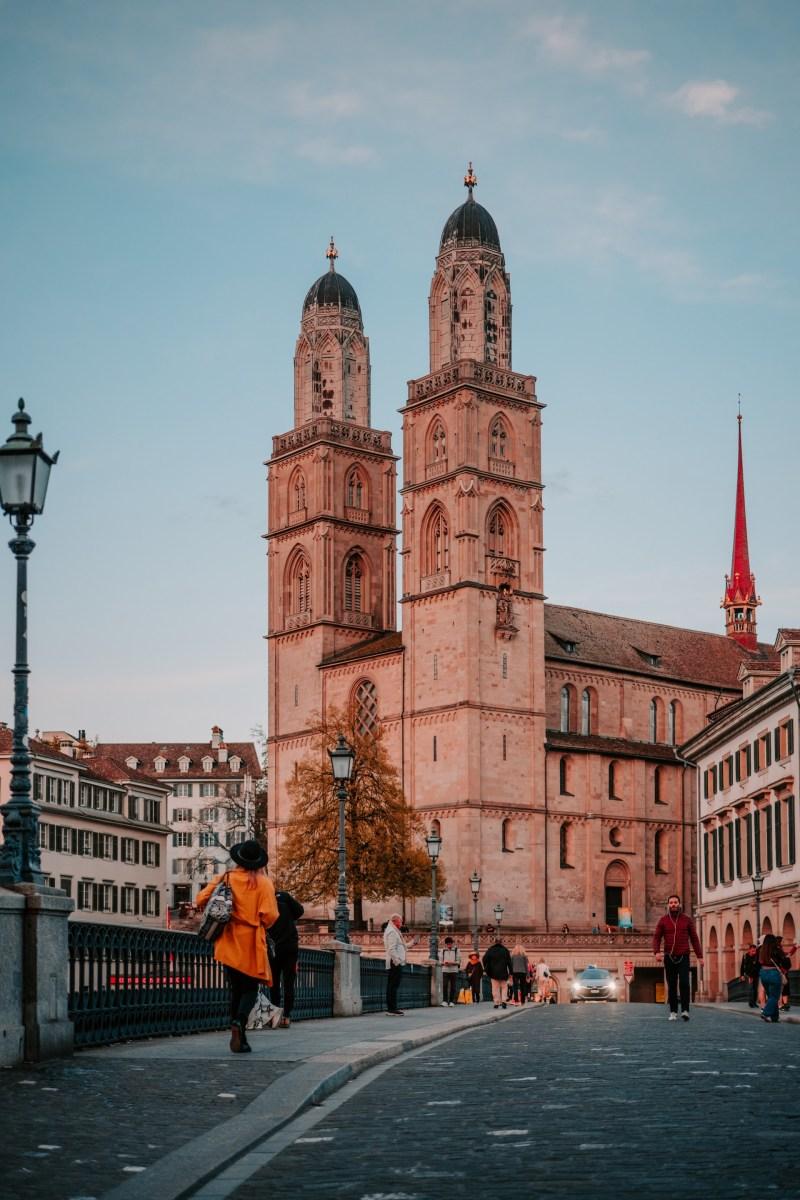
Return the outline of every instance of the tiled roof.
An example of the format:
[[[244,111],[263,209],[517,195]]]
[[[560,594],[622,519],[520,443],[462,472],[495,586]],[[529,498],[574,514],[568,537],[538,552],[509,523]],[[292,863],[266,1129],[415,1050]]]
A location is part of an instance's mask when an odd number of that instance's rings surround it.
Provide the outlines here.
[[[328,656],[321,661],[321,666],[337,665],[341,663],[349,662],[397,651],[403,649],[402,633],[398,632],[377,635],[346,649]]]
[[[73,767],[80,765],[76,759],[60,751],[50,743],[33,738],[29,738],[28,743],[29,752],[34,756],[45,756],[62,762]],[[6,725],[0,725],[0,754],[10,753],[12,749],[13,735],[11,728]]]
[[[547,660],[611,668],[656,678],[684,681],[688,684],[705,684],[739,691],[738,671],[741,662],[768,663],[774,653],[771,646],[761,642],[755,651],[748,651],[732,639],[725,636],[557,605],[545,604],[545,652]],[[571,643],[576,646],[573,653],[565,646]]]
[[[800,629],[782,627],[777,630],[776,642],[781,637],[786,641],[793,641],[800,640]]]
[[[548,730],[546,737],[546,749],[582,753],[601,753],[612,757],[641,758],[657,761],[675,763],[680,761],[677,757],[675,748],[664,744],[636,741],[628,739],[566,733],[555,730]]]
[[[123,784],[127,782],[138,783],[149,786],[164,786],[166,790],[170,790],[167,785],[159,785],[157,779],[142,771],[130,768],[110,757],[105,755],[97,755],[82,758],[80,761],[87,767],[90,777],[95,777],[105,782]]]
[[[126,759],[134,757],[140,762],[137,770],[150,779],[182,779],[199,777],[241,779],[245,771],[255,778],[261,777],[262,770],[254,743],[227,742],[223,743],[228,753],[228,761],[219,763],[217,750],[212,749],[209,742],[197,743],[98,743],[95,748],[96,755],[115,760],[119,764],[124,764]],[[177,760],[185,756],[191,760],[188,772],[180,772]],[[212,772],[203,772],[202,762],[203,757],[211,757],[213,761]],[[167,760],[164,771],[156,772],[154,762],[160,756]],[[230,760],[236,756],[242,761],[239,772],[231,771]]]

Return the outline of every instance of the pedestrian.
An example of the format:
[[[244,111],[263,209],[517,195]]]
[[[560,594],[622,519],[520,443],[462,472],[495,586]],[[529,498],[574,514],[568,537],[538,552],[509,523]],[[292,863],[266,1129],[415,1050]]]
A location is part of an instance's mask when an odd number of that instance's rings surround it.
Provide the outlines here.
[[[513,1004],[525,1004],[527,992],[527,979],[529,966],[526,952],[521,944],[517,943],[511,950],[513,985]]]
[[[780,1012],[790,1011],[791,1006],[791,998],[789,974],[787,969],[784,978],[780,1006]],[[791,956],[797,951],[798,947],[795,942],[790,946],[782,944],[781,948],[783,953],[789,958],[791,968]]]
[[[453,937],[447,936],[444,940],[443,947],[438,956],[442,967],[443,998],[442,1006],[455,1006],[458,990],[457,985],[461,964],[459,948],[455,945]]]
[[[235,1053],[250,1052],[245,1031],[248,1018],[257,998],[260,983],[272,983],[266,940],[266,930],[273,926],[279,915],[274,888],[265,871],[268,860],[267,851],[254,839],[232,846],[229,851],[235,869],[216,875],[199,893],[194,904],[202,911],[218,884],[226,877],[233,896],[233,914],[214,943],[214,958],[224,966],[231,993],[230,1050]]]
[[[484,972],[478,951],[474,951],[469,954],[467,963],[465,969],[467,980],[471,990],[473,1003],[479,1003],[481,999],[481,982]]]
[[[767,999],[760,1018],[766,1022],[777,1023],[779,1019],[779,1005],[783,988],[784,979],[790,968],[790,959],[784,952],[782,946],[782,937],[767,933],[763,939],[759,952],[760,972],[760,980],[765,990]]]
[[[398,992],[403,965],[406,961],[407,955],[407,944],[403,938],[401,931],[402,927],[402,915],[393,913],[385,927],[384,932],[385,958],[387,973],[387,988],[386,993],[387,1015],[398,1016],[403,1014],[403,1010],[398,1008]]]
[[[742,958],[740,966],[740,981],[748,983],[749,989],[748,1003],[751,1008],[757,1007],[760,968],[757,945],[751,943]]]
[[[668,897],[666,914],[660,918],[653,935],[653,952],[659,965],[663,962],[666,976],[670,1021],[678,1020],[678,997],[680,992],[681,1019],[689,1021],[691,981],[690,970],[690,946],[694,951],[699,965],[703,965],[702,949],[692,919],[683,912],[680,898],[676,893]],[[660,951],[662,940],[664,944],[664,952]]]
[[[537,1003],[546,1003],[549,997],[550,971],[548,964],[541,957],[535,968],[535,974],[537,989]]]
[[[274,1008],[269,1022],[272,1028],[289,1028],[293,1008],[299,949],[299,939],[295,922],[304,914],[304,906],[286,891],[277,891],[276,897],[279,913],[278,919],[268,933],[268,949],[272,980],[270,999]]]
[[[483,957],[482,963],[484,971],[491,981],[492,997],[495,1009],[500,1008],[507,1009],[507,983],[512,974],[512,962],[508,949],[498,936],[494,944],[487,950]]]

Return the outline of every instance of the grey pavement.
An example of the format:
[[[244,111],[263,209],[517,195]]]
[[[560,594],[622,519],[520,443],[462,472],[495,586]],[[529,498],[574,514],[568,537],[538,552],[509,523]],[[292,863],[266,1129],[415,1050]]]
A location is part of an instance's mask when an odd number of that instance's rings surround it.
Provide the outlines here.
[[[739,1014],[750,1018],[760,1019],[760,1008],[751,1008],[747,1002],[734,1002],[702,1002],[695,1006],[721,1012]],[[796,1009],[780,1012],[780,1023],[800,1024],[800,1010]]]
[[[0,1101],[3,1113],[4,1159],[0,1180],[1,1200],[95,1200],[110,1194],[117,1200],[174,1200],[211,1177],[304,1110],[371,1067],[460,1030],[514,1016],[517,1010],[496,1011],[486,1004],[412,1010],[397,1019],[382,1013],[355,1018],[297,1022],[287,1030],[266,1030],[250,1034],[252,1055],[231,1055],[226,1032],[132,1042],[78,1052],[70,1058],[0,1072]]]
[[[791,1024],[768,1025],[712,1009],[693,1009],[690,1022],[669,1023],[661,1005],[563,1006],[520,1014],[517,1020],[483,1028],[400,1061],[342,1103],[334,1095],[312,1123],[305,1117],[283,1132],[278,1154],[246,1155],[234,1169],[195,1193],[195,1199],[290,1200],[443,1200],[453,1196],[637,1198],[654,1200],[728,1200],[732,1197],[800,1197],[800,1171],[796,1162],[800,1120],[800,1036]]]

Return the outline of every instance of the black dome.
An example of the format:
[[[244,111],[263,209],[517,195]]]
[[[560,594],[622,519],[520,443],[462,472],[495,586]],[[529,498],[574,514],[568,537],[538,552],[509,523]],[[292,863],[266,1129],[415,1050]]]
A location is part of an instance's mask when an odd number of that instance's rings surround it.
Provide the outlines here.
[[[494,220],[487,210],[473,199],[471,195],[466,202],[454,210],[446,222],[441,235],[440,248],[450,241],[463,242],[477,242],[500,251],[499,235]]]
[[[312,305],[323,306],[334,306],[350,309],[360,314],[360,305],[355,291],[351,284],[341,275],[334,271],[329,270],[313,283],[306,295],[303,305],[303,312],[307,311]]]

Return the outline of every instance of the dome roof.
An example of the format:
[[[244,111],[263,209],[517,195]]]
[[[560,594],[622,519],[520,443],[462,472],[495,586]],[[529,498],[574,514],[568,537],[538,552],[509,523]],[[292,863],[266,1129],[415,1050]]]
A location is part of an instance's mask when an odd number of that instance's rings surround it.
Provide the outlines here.
[[[441,235],[440,248],[444,247],[446,243],[453,241],[458,243],[475,242],[500,251],[499,235],[494,220],[488,211],[474,200],[470,191],[468,199],[451,214],[445,224]]]
[[[350,283],[332,268],[313,283],[306,295],[303,305],[304,313],[313,306],[335,306],[352,310],[360,314],[360,307],[356,292]]]

